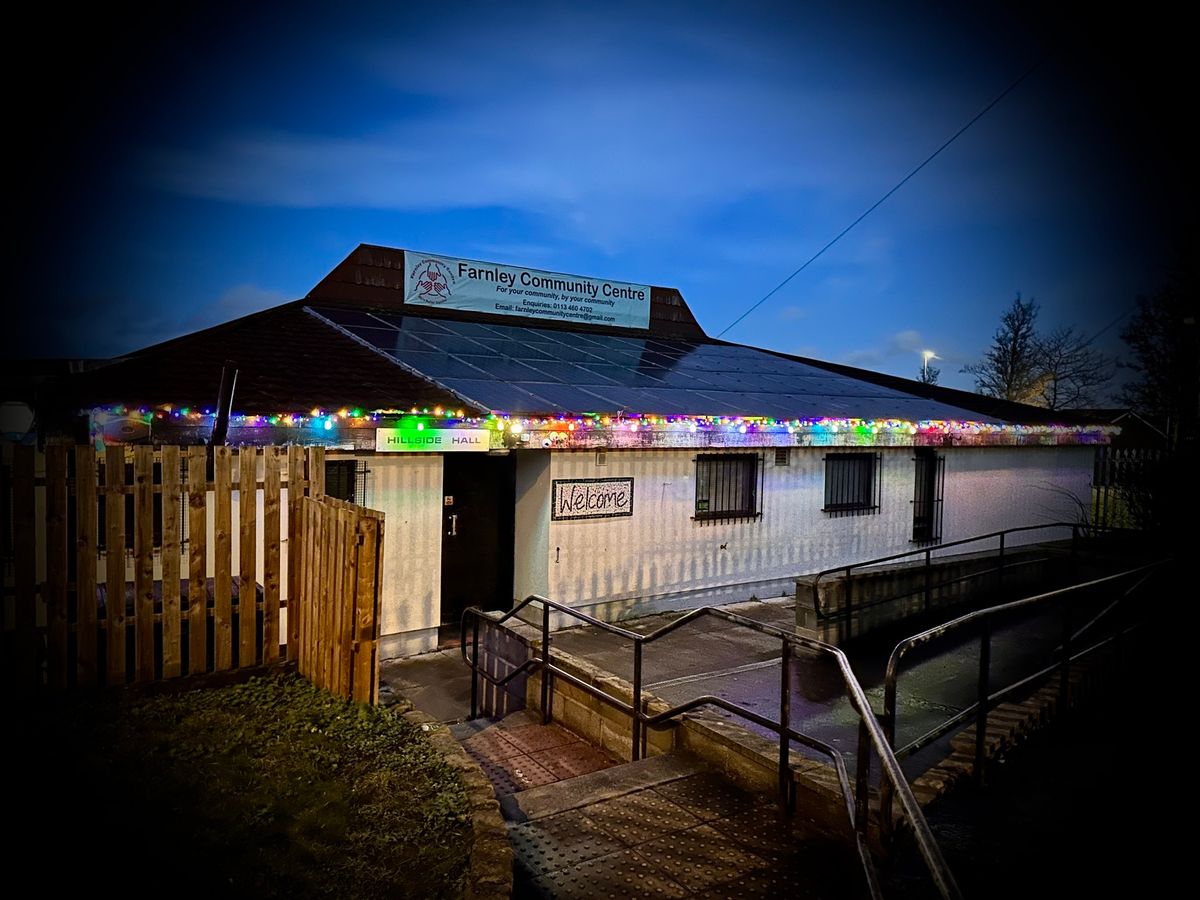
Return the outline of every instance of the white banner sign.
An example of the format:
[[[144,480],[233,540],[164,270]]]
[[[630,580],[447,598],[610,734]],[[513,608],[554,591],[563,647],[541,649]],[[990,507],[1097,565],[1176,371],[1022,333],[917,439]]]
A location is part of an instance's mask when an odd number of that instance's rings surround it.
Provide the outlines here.
[[[556,520],[595,518],[628,517],[633,515],[633,500],[634,478],[605,478],[596,479],[552,480],[551,519]]]
[[[444,429],[428,428],[417,430],[410,427],[402,429],[396,428],[380,428],[376,430],[376,452],[456,452],[487,451],[490,447],[490,432],[486,429]]]
[[[406,251],[405,303],[503,315],[525,316],[562,321],[645,329],[649,324],[650,286],[609,281]]]

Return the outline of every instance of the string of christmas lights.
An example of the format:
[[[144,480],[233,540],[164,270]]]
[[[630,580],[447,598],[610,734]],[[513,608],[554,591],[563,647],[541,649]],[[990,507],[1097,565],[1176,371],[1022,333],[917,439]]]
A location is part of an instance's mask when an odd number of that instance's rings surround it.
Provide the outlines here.
[[[517,437],[527,434],[614,433],[647,431],[652,433],[799,434],[822,436],[842,435],[858,442],[869,442],[874,435],[894,438],[935,435],[1035,437],[1041,435],[1074,438],[1082,443],[1102,442],[1120,430],[1107,425],[1020,424],[950,420],[865,419],[832,417],[783,419],[749,416],[719,416],[607,415],[592,413],[576,416],[518,416],[495,412],[484,416],[466,416],[463,410],[443,407],[369,410],[349,406],[334,410],[315,408],[308,411],[268,414],[230,414],[230,428],[308,428],[324,431],[346,428],[486,428]],[[184,407],[132,408],[120,405],[91,410],[93,429],[115,419],[138,419],[147,425],[157,422],[199,426],[215,419],[215,410]]]

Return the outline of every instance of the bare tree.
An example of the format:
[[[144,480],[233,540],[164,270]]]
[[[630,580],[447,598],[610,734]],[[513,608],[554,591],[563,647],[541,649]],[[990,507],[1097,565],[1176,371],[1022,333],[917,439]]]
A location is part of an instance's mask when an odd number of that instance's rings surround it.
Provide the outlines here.
[[[1035,404],[1055,410],[1097,405],[1099,392],[1113,379],[1113,361],[1090,345],[1090,341],[1070,327],[1057,329],[1046,337],[1038,337],[1036,341],[1039,372],[1038,389]]]
[[[1038,341],[1035,328],[1037,305],[1035,300],[1023,301],[1018,294],[1004,316],[991,344],[982,361],[964,366],[961,371],[975,376],[976,386],[981,393],[1006,400],[1029,403],[1037,401],[1041,377]]]
[[[1200,430],[1200,314],[1197,307],[1198,288],[1194,268],[1175,274],[1171,283],[1152,297],[1139,299],[1139,310],[1120,334],[1132,352],[1132,360],[1122,364],[1136,373],[1136,377],[1126,384],[1120,398],[1167,434],[1169,447],[1193,445]]]
[[[921,383],[930,385],[934,385],[938,384],[940,376],[940,368],[924,364],[918,375],[917,380]]]

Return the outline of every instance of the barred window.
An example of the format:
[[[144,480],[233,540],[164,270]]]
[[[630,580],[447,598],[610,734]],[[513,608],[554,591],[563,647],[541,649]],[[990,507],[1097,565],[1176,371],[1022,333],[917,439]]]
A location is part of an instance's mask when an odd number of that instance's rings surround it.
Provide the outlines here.
[[[850,515],[865,515],[878,513],[880,506],[880,469],[881,457],[877,454],[855,453],[844,453],[826,455],[825,490],[823,511],[835,516]]]
[[[325,494],[330,497],[363,506],[367,505],[367,478],[369,474],[365,460],[344,459],[326,460],[325,467]]]
[[[762,470],[759,457],[753,454],[699,455],[696,462],[695,520],[742,518],[755,518],[761,515],[760,494],[760,479]]]
[[[945,459],[930,448],[916,448],[914,459],[915,464],[912,541],[921,544],[931,544],[940,542],[942,535],[942,518],[944,487],[944,467]]]

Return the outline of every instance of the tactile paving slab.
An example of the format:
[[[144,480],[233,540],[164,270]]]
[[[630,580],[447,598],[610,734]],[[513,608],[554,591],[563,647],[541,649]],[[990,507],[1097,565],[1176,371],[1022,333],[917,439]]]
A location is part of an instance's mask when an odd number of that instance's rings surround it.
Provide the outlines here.
[[[705,772],[656,786],[653,791],[686,809],[698,818],[705,821],[729,816],[746,811],[762,803],[761,799],[741,790],[726,779],[712,773]]]
[[[627,898],[684,898],[690,895],[687,889],[666,876],[651,862],[632,850],[626,850],[596,858],[559,872],[520,879],[513,896],[529,896],[547,898],[551,900],[623,900]]]
[[[588,806],[584,811],[587,818],[604,831],[616,837],[627,845],[632,846],[655,839],[660,836],[701,824],[699,819],[680,806],[647,789]]]
[[[579,738],[557,725],[530,724],[503,730],[501,739],[519,748],[522,753],[531,753],[580,742]]]
[[[538,753],[536,757],[538,762],[559,780],[567,779],[612,767],[615,763],[606,754],[583,742],[579,742],[554,748]]]
[[[497,729],[489,729],[472,735],[462,742],[465,749],[474,757],[481,760],[495,761],[519,755],[524,752],[519,746],[508,740],[504,733]]]
[[[602,831],[576,809],[539,820],[509,826],[509,837],[518,865],[523,866],[535,876],[568,869],[595,857],[622,851],[626,848],[618,839]]]
[[[673,833],[637,847],[639,854],[652,861],[672,879],[692,891],[702,890],[736,879],[743,873],[767,867],[768,863],[730,840],[727,836],[708,826],[702,826]]]

